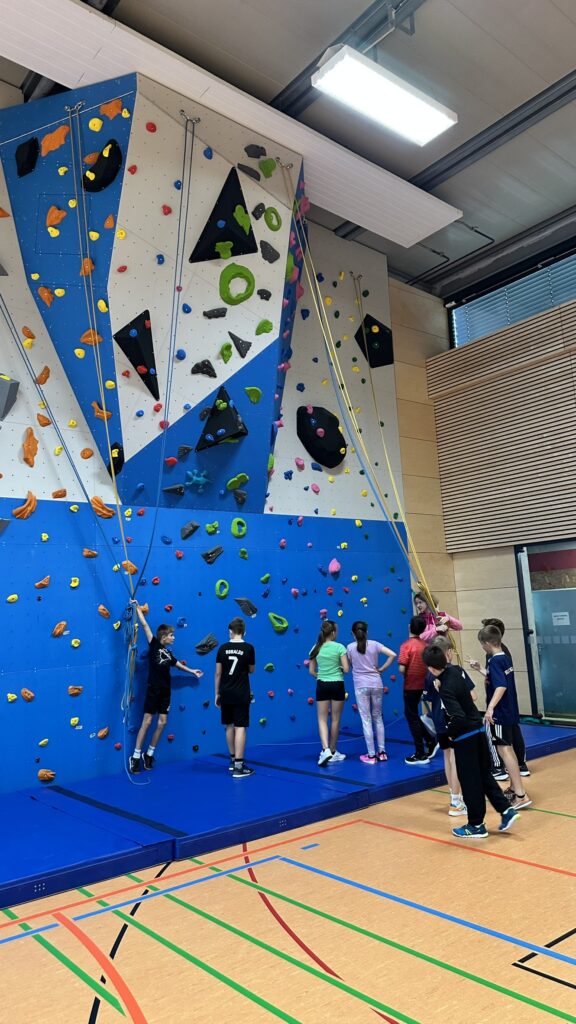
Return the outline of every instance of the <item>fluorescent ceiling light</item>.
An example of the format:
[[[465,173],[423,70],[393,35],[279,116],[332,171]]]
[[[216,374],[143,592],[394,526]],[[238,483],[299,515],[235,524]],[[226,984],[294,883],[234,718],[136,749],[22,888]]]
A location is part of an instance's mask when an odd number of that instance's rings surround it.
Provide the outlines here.
[[[312,86],[372,119],[388,129],[422,146],[458,122],[457,114],[349,46],[343,46],[332,55],[330,50],[327,57],[312,77]]]

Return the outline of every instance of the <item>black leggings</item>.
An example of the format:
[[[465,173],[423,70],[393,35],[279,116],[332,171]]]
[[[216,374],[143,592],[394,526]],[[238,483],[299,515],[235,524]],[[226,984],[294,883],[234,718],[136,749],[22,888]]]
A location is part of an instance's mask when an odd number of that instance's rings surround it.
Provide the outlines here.
[[[416,753],[422,755],[425,753],[425,747],[429,747],[434,741],[434,740],[421,721],[419,708],[422,695],[422,690],[404,690],[404,713],[412,736],[415,744]]]

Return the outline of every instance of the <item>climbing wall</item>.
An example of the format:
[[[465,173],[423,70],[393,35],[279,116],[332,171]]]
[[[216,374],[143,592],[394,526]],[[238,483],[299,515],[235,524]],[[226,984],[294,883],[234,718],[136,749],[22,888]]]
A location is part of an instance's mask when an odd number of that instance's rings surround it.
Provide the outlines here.
[[[307,315],[302,251],[308,205],[299,157],[273,142],[140,76],[131,75],[0,114],[0,576],[11,651],[0,665],[0,700],[7,703],[10,769],[0,786],[12,790],[55,778],[62,783],[121,770],[140,721],[146,676],[146,649],[141,635],[133,681],[126,669],[130,627],[129,598],[134,586],[154,629],[163,620],[176,625],[176,654],[206,673],[200,682],[176,675],[172,716],[160,758],[177,760],[211,752],[223,743],[218,714],[211,704],[215,644],[227,638],[227,622],[241,611],[257,650],[252,741],[291,741],[314,731],[313,682],[304,664],[323,617],[340,619],[346,640],[352,619],[366,615],[379,624],[381,639],[396,647],[405,636],[409,585],[389,526],[358,497],[358,473],[349,436],[344,467],[328,468],[337,402],[324,383],[318,332],[310,333],[319,362],[305,354],[313,316]],[[321,451],[300,471],[322,482],[321,494],[308,493],[289,478],[297,444],[298,403],[312,397],[327,410]],[[328,506],[330,475],[346,481],[348,468],[355,484],[334,514]],[[391,679],[387,717],[394,718],[400,704],[398,682]],[[352,697],[346,709],[346,728],[358,728]],[[387,322],[382,300],[369,311]]]

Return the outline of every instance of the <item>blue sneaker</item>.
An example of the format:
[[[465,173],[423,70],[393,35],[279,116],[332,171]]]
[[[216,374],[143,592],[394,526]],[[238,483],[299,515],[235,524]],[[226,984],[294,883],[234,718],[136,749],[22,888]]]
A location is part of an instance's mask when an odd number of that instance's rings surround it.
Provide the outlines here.
[[[461,827],[455,828],[452,830],[452,834],[458,838],[473,839],[482,839],[487,838],[489,834],[484,824],[476,826],[468,824]]]
[[[515,807],[510,807],[502,814],[500,823],[498,827],[500,832],[504,832],[508,830],[516,819],[520,816],[518,811]]]

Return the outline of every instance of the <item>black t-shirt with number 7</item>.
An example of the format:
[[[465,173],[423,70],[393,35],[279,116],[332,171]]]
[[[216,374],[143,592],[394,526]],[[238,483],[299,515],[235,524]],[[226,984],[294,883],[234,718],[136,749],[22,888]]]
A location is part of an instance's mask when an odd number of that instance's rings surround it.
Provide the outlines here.
[[[222,704],[241,704],[250,702],[249,667],[255,665],[255,651],[252,645],[242,640],[233,640],[220,646],[216,659],[216,663],[221,665],[220,697]]]

